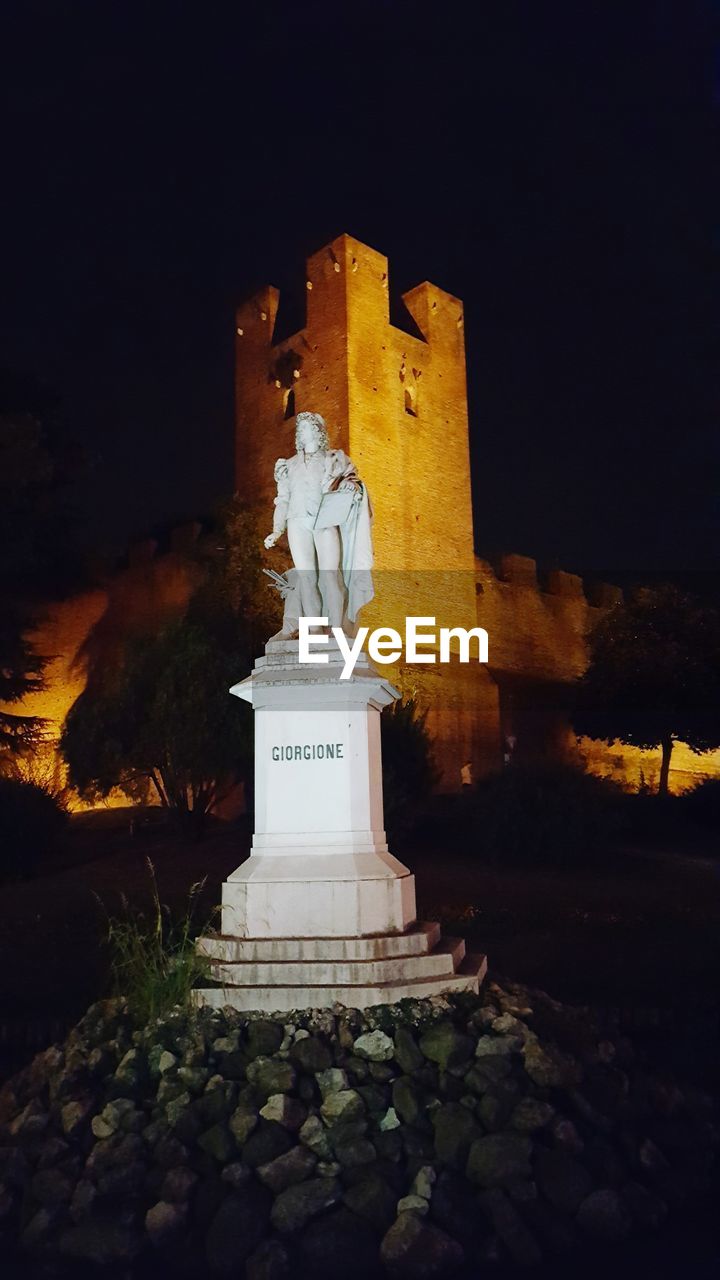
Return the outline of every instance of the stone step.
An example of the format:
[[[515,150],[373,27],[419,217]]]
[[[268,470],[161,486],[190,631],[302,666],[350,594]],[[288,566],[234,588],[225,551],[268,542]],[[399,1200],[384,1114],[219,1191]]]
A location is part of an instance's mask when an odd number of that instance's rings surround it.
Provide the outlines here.
[[[228,986],[282,987],[287,986],[363,986],[412,980],[422,980],[453,975],[464,958],[465,946],[463,939],[442,939],[431,953],[422,955],[398,956],[374,960],[345,961],[289,959],[271,962],[243,961],[234,963],[212,962],[211,971],[214,980]]]
[[[380,1004],[394,1003],[407,998],[423,999],[435,995],[466,991],[477,993],[487,970],[487,961],[484,955],[477,954],[464,956],[457,973],[429,978],[425,977],[403,980],[397,975],[389,981],[369,984],[334,984],[266,986],[262,987],[237,985],[197,989],[193,994],[196,1004],[218,1009],[229,1005],[238,1011],[283,1012],[312,1008],[330,1007],[335,1004],[350,1008],[360,1009]]]
[[[378,960],[396,957],[427,955],[440,942],[440,925],[434,922],[420,922],[402,933],[364,937],[339,937],[286,939],[242,938],[225,935],[199,938],[198,951],[211,959],[227,963],[249,962],[274,963],[289,961],[312,961],[316,960],[344,962]]]

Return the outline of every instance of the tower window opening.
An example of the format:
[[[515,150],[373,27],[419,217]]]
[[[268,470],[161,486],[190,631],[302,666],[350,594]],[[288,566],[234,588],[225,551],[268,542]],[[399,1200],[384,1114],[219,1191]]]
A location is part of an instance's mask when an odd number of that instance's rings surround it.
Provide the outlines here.
[[[404,389],[404,402],[405,412],[411,416],[417,417],[417,400],[414,388],[407,386]]]
[[[283,398],[284,420],[292,418],[295,414],[295,393],[294,388],[284,390]]]

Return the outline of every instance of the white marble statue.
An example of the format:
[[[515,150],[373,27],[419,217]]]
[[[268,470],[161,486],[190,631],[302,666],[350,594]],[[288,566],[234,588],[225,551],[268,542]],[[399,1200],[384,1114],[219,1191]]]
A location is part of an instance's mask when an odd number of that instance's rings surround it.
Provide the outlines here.
[[[352,629],[361,607],[373,597],[371,521],[372,513],[366,488],[358,476],[354,464],[342,450],[330,448],[326,423],[319,413],[301,412],[296,417],[295,456],[277,461],[274,472],[277,489],[272,533],[264,541],[265,548],[272,548],[286,530],[295,572],[290,571],[283,593],[285,608],[282,631],[274,639],[296,637],[298,617],[328,617],[328,626]]]

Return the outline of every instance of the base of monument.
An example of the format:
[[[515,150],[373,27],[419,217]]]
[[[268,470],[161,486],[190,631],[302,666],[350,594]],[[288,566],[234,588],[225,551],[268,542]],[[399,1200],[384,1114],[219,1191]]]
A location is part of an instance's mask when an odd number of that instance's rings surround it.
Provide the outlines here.
[[[441,938],[438,924],[415,924],[403,933],[367,937],[255,938],[223,936],[200,938],[197,949],[210,960],[212,977],[219,985],[195,991],[195,1003],[215,1008],[229,1006],[241,1011],[282,1012],[298,1009],[329,1007],[336,1003],[357,1008],[461,991],[477,993],[488,966],[484,955],[466,955],[463,939]]]

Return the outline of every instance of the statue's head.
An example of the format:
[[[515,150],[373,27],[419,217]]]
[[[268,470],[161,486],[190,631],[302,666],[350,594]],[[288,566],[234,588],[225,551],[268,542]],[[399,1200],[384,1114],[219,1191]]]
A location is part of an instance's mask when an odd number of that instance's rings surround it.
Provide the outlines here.
[[[329,439],[327,427],[323,418],[320,414],[309,412],[299,412],[296,417],[295,447],[297,452],[314,453],[320,450],[327,449],[329,445]]]

